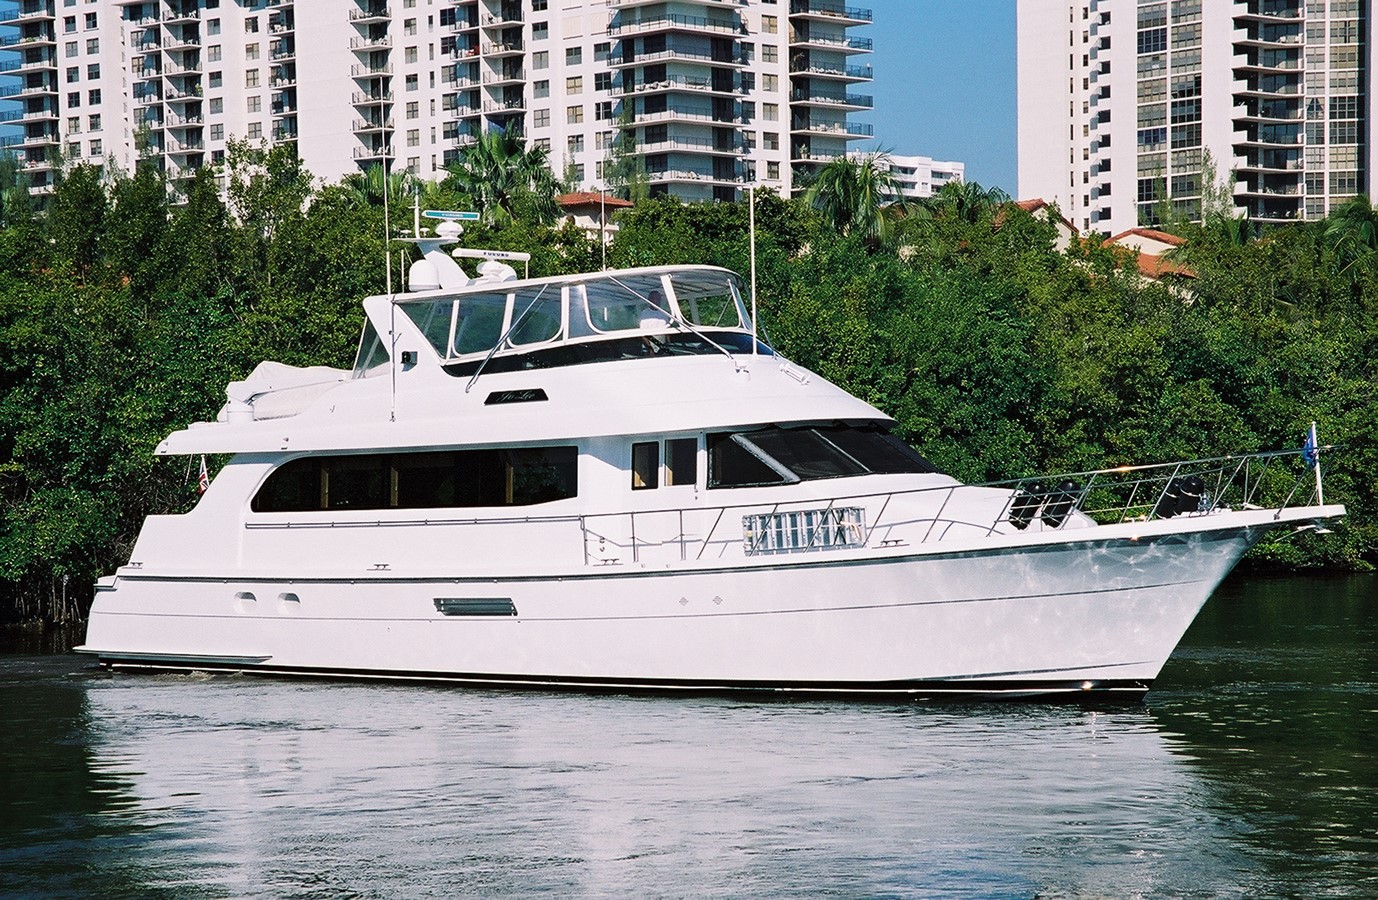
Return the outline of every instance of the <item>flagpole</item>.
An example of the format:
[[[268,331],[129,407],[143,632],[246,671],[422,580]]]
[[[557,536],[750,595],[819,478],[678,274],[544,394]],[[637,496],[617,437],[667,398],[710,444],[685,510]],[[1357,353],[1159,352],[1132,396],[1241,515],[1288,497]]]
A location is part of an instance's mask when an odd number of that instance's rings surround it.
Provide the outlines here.
[[[752,356],[758,355],[758,330],[756,252],[756,233],[754,205],[756,185],[752,184],[748,189],[749,205],[750,274],[751,287],[752,345]]]

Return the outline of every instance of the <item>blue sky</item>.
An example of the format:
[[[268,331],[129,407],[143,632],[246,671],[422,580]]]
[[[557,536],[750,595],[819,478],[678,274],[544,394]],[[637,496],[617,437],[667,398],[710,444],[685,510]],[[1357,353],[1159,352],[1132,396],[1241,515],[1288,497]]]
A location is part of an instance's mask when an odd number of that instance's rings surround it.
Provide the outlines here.
[[[868,149],[877,145],[898,154],[917,155],[965,162],[967,180],[1002,188],[1013,195],[1016,187],[1015,0],[847,0],[848,4],[872,8],[875,23],[852,33],[873,38],[874,54],[855,61],[874,65],[875,83],[855,86],[855,92],[875,95],[875,111],[855,118],[875,125],[876,141],[859,146]]]

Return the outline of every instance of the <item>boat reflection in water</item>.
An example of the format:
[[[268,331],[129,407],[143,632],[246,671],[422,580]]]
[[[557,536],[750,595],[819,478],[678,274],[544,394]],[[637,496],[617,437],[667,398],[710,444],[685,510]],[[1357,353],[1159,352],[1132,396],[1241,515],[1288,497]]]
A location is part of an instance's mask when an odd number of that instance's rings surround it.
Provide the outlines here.
[[[973,705],[886,707],[814,702],[758,705],[711,698],[570,697],[543,692],[453,691],[417,686],[266,682],[230,676],[172,675],[95,681],[86,689],[88,744],[95,781],[114,785],[122,799],[108,815],[102,853],[119,846],[125,871],[149,889],[193,885],[214,895],[350,894],[372,896],[480,894],[641,895],[665,892],[762,896],[922,894],[926,896],[1182,896],[1194,891],[1230,894],[1267,883],[1255,862],[1234,842],[1238,825],[1146,709]]]
[[[1345,509],[1324,504],[1294,452],[1119,469],[995,485],[964,485],[940,472],[890,433],[889,416],[770,351],[753,333],[736,275],[710,266],[676,266],[526,280],[494,261],[468,279],[434,239],[414,269],[410,294],[365,300],[367,320],[353,371],[262,364],[248,380],[232,384],[219,420],[172,434],[160,454],[233,454],[195,509],[186,515],[149,517],[127,564],[99,584],[84,650],[108,666],[422,679],[521,686],[838,694],[1144,694],[1210,593],[1247,549],[1270,532],[1332,521]]]

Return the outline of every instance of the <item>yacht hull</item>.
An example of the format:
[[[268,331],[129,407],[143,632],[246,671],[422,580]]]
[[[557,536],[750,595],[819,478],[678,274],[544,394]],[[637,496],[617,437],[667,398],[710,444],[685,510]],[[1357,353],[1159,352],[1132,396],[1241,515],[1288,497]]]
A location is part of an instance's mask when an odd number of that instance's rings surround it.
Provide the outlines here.
[[[415,574],[384,572],[346,579],[123,571],[96,596],[83,649],[107,665],[125,668],[220,670],[281,675],[392,678],[560,688],[712,692],[734,691],[917,696],[960,694],[1037,695],[1110,693],[1134,696],[1146,692],[1203,604],[1244,552],[1271,528],[1333,512],[1328,508],[1212,514],[1169,531],[1111,525],[994,546],[950,547],[757,558],[729,565],[687,565],[661,568],[605,567],[539,574]]]

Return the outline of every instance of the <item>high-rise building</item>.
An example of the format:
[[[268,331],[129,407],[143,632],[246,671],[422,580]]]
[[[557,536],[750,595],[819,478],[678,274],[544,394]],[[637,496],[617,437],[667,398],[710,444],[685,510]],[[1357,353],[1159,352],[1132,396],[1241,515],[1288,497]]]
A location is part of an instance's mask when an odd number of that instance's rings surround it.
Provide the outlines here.
[[[1375,137],[1371,87],[1375,21],[1370,4],[1361,0],[1021,0],[1018,6],[1018,192],[1057,201],[1063,213],[1081,229],[1110,233],[1160,221],[1165,211],[1192,219],[1200,218],[1203,198],[1221,194],[1254,221],[1271,223],[1324,217],[1335,205],[1370,188]]]
[[[789,192],[799,174],[846,153],[849,142],[872,135],[871,127],[848,119],[873,103],[852,88],[872,79],[871,68],[854,62],[872,43],[851,31],[871,22],[871,12],[833,0],[20,0],[3,21],[18,32],[0,43],[19,57],[0,69],[18,82],[0,93],[20,106],[0,117],[23,128],[16,147],[38,192],[50,190],[55,167],[68,160],[113,164],[128,172],[142,159],[155,160],[175,184],[222,160],[230,138],[293,144],[312,173],[331,180],[384,160],[430,179],[487,128],[515,128],[549,151],[553,169],[577,187],[600,188],[610,159],[644,175],[651,190],[696,200],[733,199],[745,184],[758,183]]]
[[[879,168],[893,178],[899,196],[906,199],[921,199],[933,196],[947,183],[964,181],[965,164],[957,161],[938,161],[926,156],[916,156],[882,153],[873,156]],[[871,158],[876,151],[851,151],[849,155],[856,159]]]

